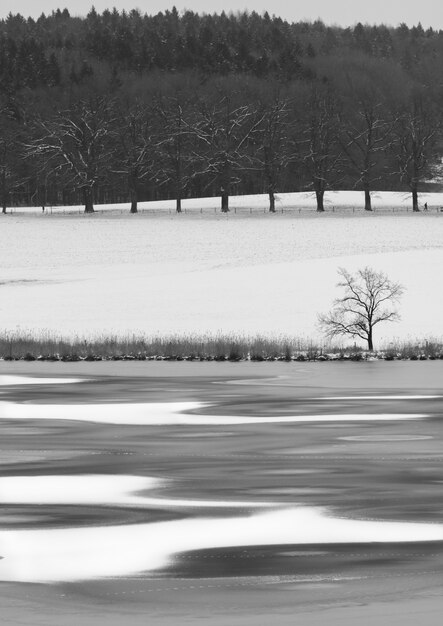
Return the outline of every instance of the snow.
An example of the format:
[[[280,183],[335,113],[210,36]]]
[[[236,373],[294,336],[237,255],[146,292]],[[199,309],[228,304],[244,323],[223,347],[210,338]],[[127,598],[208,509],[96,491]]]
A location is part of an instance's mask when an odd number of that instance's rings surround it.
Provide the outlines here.
[[[85,421],[98,423],[136,425],[187,425],[198,426],[282,423],[349,422],[362,421],[396,421],[421,419],[426,418],[427,414],[341,414],[254,416],[221,415],[211,414],[206,415],[186,413],[184,411],[200,409],[204,409],[205,404],[188,402],[176,403],[151,403],[76,404],[27,404],[8,402],[0,402],[0,419],[17,419],[66,420]]]
[[[149,335],[200,333],[286,334],[318,340],[317,313],[327,311],[337,293],[337,269],[342,266],[352,272],[367,265],[384,272],[407,287],[400,306],[402,321],[398,324],[385,324],[376,329],[376,344],[405,339],[441,337],[443,295],[437,279],[443,262],[443,213],[434,209],[443,204],[441,194],[423,194],[421,204],[426,200],[431,210],[417,214],[404,211],[411,198],[407,194],[386,192],[374,194],[375,213],[352,212],[351,207],[363,205],[361,192],[333,192],[326,196],[330,211],[322,215],[315,213],[312,194],[281,194],[279,206],[302,208],[273,215],[263,213],[267,196],[246,196],[232,199],[232,207],[243,205],[244,209],[224,215],[209,211],[220,199],[185,201],[190,211],[180,216],[168,211],[172,202],[145,204],[147,212],[135,216],[114,206],[97,215],[43,215],[35,213],[2,216],[0,236],[0,314],[3,328],[12,331],[50,331],[69,336],[145,333]],[[389,207],[398,207],[395,214]]]
[[[0,375],[0,386],[34,385],[61,384],[72,384],[76,383],[83,382],[83,379],[68,378],[58,377],[57,378],[41,377],[16,376],[10,375]]]
[[[272,503],[252,501],[240,501],[200,500],[159,497],[149,497],[136,492],[163,488],[166,481],[151,477],[124,475],[94,475],[74,475],[16,476],[0,477],[0,501],[1,505],[10,504],[21,505],[25,504],[50,505],[103,506],[144,507],[142,508],[159,507],[238,508],[266,508]]]
[[[331,515],[324,509],[309,507],[293,507],[241,517],[205,518],[199,517],[148,524],[52,529],[0,530],[0,580],[38,583],[69,581],[134,575],[155,570],[172,564],[175,555],[187,551],[242,546],[355,543],[386,542],[443,541],[443,526],[439,524],[370,521],[338,518]]]
[[[390,400],[415,400],[438,399],[443,397],[443,396],[439,395],[367,395],[363,396],[341,396],[319,397],[311,398],[312,400],[319,401],[342,401],[344,400],[357,401],[355,400],[362,401],[383,400],[381,401]]]
[[[314,192],[291,192],[289,193],[276,193],[275,198],[277,211],[294,209],[299,210],[316,210],[316,198]],[[400,210],[412,209],[411,193],[407,192],[379,192],[375,191],[371,194],[373,210],[380,210],[393,209]],[[362,191],[329,191],[325,193],[324,200],[325,208],[334,209],[344,208],[357,210],[364,207],[364,197]],[[261,209],[266,211],[269,207],[269,200],[267,194],[256,194],[252,195],[230,196],[229,205],[232,210],[247,211]],[[182,199],[182,211],[213,211],[220,210],[221,202],[220,197],[205,197],[205,198]],[[139,211],[175,211],[175,200],[161,200],[149,202],[139,202],[138,207]],[[443,194],[436,192],[420,194],[420,206],[423,207],[426,201],[430,210],[443,207]],[[94,206],[97,212],[120,212],[129,210],[129,203],[124,204],[105,204]],[[47,207],[45,212],[78,214],[83,212],[84,207],[80,205],[61,207]],[[16,213],[41,214],[43,210],[39,207],[9,209]]]

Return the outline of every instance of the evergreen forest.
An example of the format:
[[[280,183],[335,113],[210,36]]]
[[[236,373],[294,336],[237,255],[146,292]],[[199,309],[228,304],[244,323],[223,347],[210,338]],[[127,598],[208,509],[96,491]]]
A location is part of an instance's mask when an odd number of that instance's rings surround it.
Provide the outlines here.
[[[323,21],[290,23],[267,13],[207,14],[170,10],[154,15],[113,10],[97,13],[93,7],[85,18],[72,17],[66,8],[34,19],[12,14],[0,22],[0,201],[4,214],[10,206],[36,206],[82,204],[91,213],[95,203],[128,202],[128,210],[135,213],[139,201],[174,198],[178,212],[185,197],[221,196],[221,209],[228,212],[230,194],[269,193],[269,211],[274,211],[277,192],[310,190],[316,193],[318,211],[324,210],[323,195],[329,189],[361,189],[365,209],[370,211],[372,190],[404,190],[410,192],[414,210],[418,210],[420,190],[438,190],[443,150],[443,31],[430,28],[357,24],[351,28],[324,25]]]

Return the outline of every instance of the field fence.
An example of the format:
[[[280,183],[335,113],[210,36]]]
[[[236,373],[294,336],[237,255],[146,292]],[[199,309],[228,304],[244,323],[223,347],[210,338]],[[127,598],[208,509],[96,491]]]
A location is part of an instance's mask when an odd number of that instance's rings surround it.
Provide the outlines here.
[[[231,205],[228,213],[223,213],[220,207],[215,206],[197,207],[182,207],[181,214],[202,215],[249,215],[270,214],[269,207],[252,207]],[[374,207],[370,213],[360,206],[341,206],[331,205],[325,207],[325,214],[332,213],[353,215],[351,214],[400,214],[413,213],[412,207],[406,206],[392,206]],[[43,212],[41,208],[29,207],[12,207],[7,209],[7,213],[15,215],[40,215],[44,216],[57,215],[91,215],[84,213],[83,207],[67,207],[49,206]],[[318,213],[315,207],[289,206],[276,207],[275,214],[304,215],[323,215],[322,211]],[[174,207],[140,207],[137,214],[162,215],[178,215]],[[97,204],[94,210],[94,214],[124,215],[130,213],[130,206],[104,208]],[[419,209],[422,214],[443,215],[443,206],[428,206],[427,210]]]

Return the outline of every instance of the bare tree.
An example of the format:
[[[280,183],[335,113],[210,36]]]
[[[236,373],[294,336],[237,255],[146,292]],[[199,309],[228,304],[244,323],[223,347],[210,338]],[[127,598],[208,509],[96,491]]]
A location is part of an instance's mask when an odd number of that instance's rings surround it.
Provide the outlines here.
[[[14,170],[12,166],[10,155],[11,153],[11,146],[12,140],[4,134],[0,139],[0,192],[2,213],[6,214],[11,192],[16,185],[16,179]]]
[[[366,211],[372,211],[371,193],[374,183],[382,179],[386,158],[386,152],[391,145],[393,139],[392,130],[395,122],[390,118],[386,100],[394,83],[392,66],[378,60],[357,58],[348,60],[339,69],[338,82],[344,106],[340,113],[340,131],[339,140],[348,165],[357,177],[354,186],[363,187]]]
[[[27,156],[38,158],[45,168],[50,168],[54,172],[64,172],[69,182],[82,191],[86,214],[94,212],[94,190],[100,178],[109,164],[112,151],[108,143],[110,118],[109,117],[109,103],[101,97],[88,102],[82,101],[68,110],[58,114],[49,121],[37,121],[37,135],[27,147]]]
[[[195,159],[193,155],[191,145],[195,135],[190,110],[190,101],[179,94],[172,96],[164,96],[158,99],[155,109],[162,128],[157,137],[156,144],[160,165],[159,180],[162,185],[172,184],[175,194],[176,210],[179,214],[182,208],[181,203],[186,190],[193,173],[191,166]]]
[[[366,267],[353,275],[341,267],[338,272],[342,280],[336,285],[344,289],[344,295],[334,301],[333,310],[326,314],[319,315],[319,324],[326,336],[332,338],[339,336],[345,336],[358,337],[368,342],[368,350],[373,350],[373,327],[381,322],[396,321],[400,319],[399,315],[393,304],[398,302],[404,291],[401,284],[390,281],[385,273],[376,271],[370,267]]]
[[[255,158],[258,162],[264,176],[269,199],[269,212],[275,213],[275,196],[281,176],[283,170],[290,160],[288,133],[289,120],[288,119],[288,102],[277,95],[272,102],[265,104],[263,108],[261,123],[258,136],[258,141],[261,149],[257,153]]]
[[[333,91],[328,87],[314,85],[310,90],[304,106],[306,113],[303,136],[300,144],[302,152],[302,164],[307,172],[316,195],[317,211],[324,212],[324,193],[337,179],[341,158],[341,152],[338,142],[339,122],[336,97]]]
[[[418,193],[419,185],[425,178],[432,173],[432,163],[434,156],[434,149],[439,133],[439,129],[441,125],[438,113],[433,109],[435,108],[426,96],[425,91],[414,86],[409,95],[407,104],[397,117],[395,128],[395,135],[394,148],[401,179],[407,183],[412,194],[413,211],[419,212]]]
[[[153,122],[153,111],[146,105],[137,101],[129,110],[118,109],[114,122],[116,130],[115,134],[117,139],[114,163],[112,169],[114,173],[124,175],[127,180],[131,201],[131,207],[130,212],[133,214],[138,212],[139,189],[141,181],[154,177],[156,164],[154,155]]]
[[[196,171],[196,175],[204,175],[209,185],[216,183],[220,191],[222,212],[229,212],[229,198],[232,185],[240,181],[239,172],[249,168],[253,169],[252,159],[247,149],[254,135],[258,130],[261,120],[251,106],[244,104],[239,105],[233,104],[233,100],[230,94],[224,94],[219,97],[215,103],[201,102],[200,121],[196,125],[195,132],[200,145],[196,157],[200,164],[200,171]]]
[[[0,201],[3,214],[6,214],[8,204],[10,201],[12,192],[16,189],[23,183],[23,179],[20,177],[18,163],[20,163],[19,138],[18,111],[14,111],[14,107],[7,104],[0,103]]]

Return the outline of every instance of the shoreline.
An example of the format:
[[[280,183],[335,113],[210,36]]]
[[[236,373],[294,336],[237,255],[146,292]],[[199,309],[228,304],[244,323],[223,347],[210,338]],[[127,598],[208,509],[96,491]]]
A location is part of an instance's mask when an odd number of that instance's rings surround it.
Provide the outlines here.
[[[82,378],[82,384],[107,378],[111,379],[124,377],[136,380],[140,378],[187,380],[195,377],[201,380],[212,379],[214,383],[223,385],[227,381],[237,380],[236,385],[285,386],[297,383],[297,387],[313,388],[317,386],[323,387],[323,381],[326,371],[331,375],[330,387],[340,389],[344,386],[354,385],[354,381],[362,368],[368,372],[365,383],[365,389],[392,387],[394,381],[396,388],[411,391],[419,387],[440,391],[443,369],[443,359],[435,362],[400,361],[388,362],[383,360],[354,362],[348,360],[339,361],[340,367],[331,362],[258,362],[246,361],[242,362],[156,361],[126,361],[122,369],[122,361],[87,361],[71,362],[37,361],[32,362],[20,361],[0,361],[0,375],[21,376],[57,376]],[[65,392],[76,389],[79,383],[65,386]],[[181,401],[186,397],[174,393],[170,396]],[[363,391],[359,382],[358,391]]]
[[[120,363],[124,362],[175,363],[264,363],[279,363],[294,364],[298,363],[351,362],[373,362],[398,361],[405,362],[428,361],[439,361],[443,360],[443,355],[436,357],[429,357],[425,355],[406,357],[374,356],[366,356],[359,354],[351,355],[339,356],[332,358],[325,356],[317,358],[302,358],[296,357],[288,360],[284,358],[266,358],[236,359],[212,357],[204,358],[180,357],[153,357],[139,358],[135,356],[129,355],[114,357],[107,357],[96,355],[91,357],[67,358],[60,357],[56,355],[52,355],[33,358],[0,358],[0,363],[88,363],[95,362],[99,363],[114,362]]]
[[[232,334],[146,335],[103,335],[95,337],[80,336],[73,338],[58,336],[49,332],[45,334],[30,334],[10,333],[6,332],[0,333],[0,362],[100,362],[104,361],[123,362],[225,362],[236,363],[255,362],[259,363],[270,362],[300,363],[307,362],[412,361],[443,360],[443,340],[433,338],[393,343],[371,351],[356,344],[330,344],[283,334],[277,336]]]
[[[192,354],[174,355],[151,355],[135,353],[110,354],[92,352],[86,355],[50,353],[37,355],[30,353],[20,356],[0,356],[0,363],[82,363],[105,362],[137,362],[160,363],[164,362],[183,363],[290,363],[359,362],[404,361],[443,361],[443,352],[431,353],[418,349],[410,352],[410,354],[394,354],[390,351],[379,351],[372,353],[361,351],[342,351],[312,354],[299,353],[289,357],[282,355],[255,355],[243,357],[233,356],[226,354],[217,354],[197,356]]]

